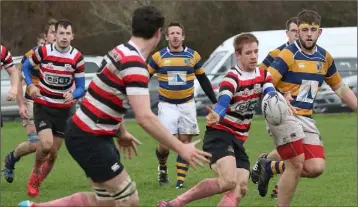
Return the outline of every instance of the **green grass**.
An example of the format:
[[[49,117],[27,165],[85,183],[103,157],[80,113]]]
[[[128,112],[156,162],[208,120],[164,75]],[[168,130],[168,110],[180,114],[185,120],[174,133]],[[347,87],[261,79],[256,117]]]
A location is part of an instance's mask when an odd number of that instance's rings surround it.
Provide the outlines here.
[[[317,179],[302,179],[295,195],[293,205],[298,206],[356,206],[357,185],[356,174],[357,118],[355,114],[343,114],[339,115],[316,115],[315,117],[325,145],[327,161],[326,172]],[[140,155],[132,160],[122,160],[132,179],[136,181],[140,198],[140,206],[154,206],[158,200],[172,198],[185,191],[175,189],[175,164],[176,154],[171,151],[168,163],[171,184],[160,188],[157,182],[157,162],[154,150],[157,142],[149,136],[133,121],[127,121],[128,129],[144,144],[139,147]],[[41,186],[41,196],[34,201],[48,201],[80,191],[92,191],[83,172],[67,152],[66,148],[62,146],[55,167],[47,179]],[[16,177],[13,183],[9,184],[1,177],[1,206],[14,206],[20,201],[29,199],[26,193],[26,186],[34,161],[34,156],[30,155],[21,159],[16,166]],[[262,117],[256,117],[253,122],[248,141],[245,145],[252,165],[260,152],[269,151],[273,149],[272,139],[266,134],[265,125]],[[25,133],[19,122],[7,122],[2,130],[1,149],[1,167],[3,167],[3,159],[8,152],[14,148],[17,144],[26,139]],[[275,206],[275,202],[269,195],[263,199],[257,195],[255,186],[250,181],[248,194],[241,203],[241,206]],[[215,176],[208,166],[196,170],[190,169],[186,181],[186,186],[191,187],[205,178]],[[220,199],[221,195],[216,196],[191,203],[187,206],[216,206]],[[204,120],[200,118],[201,138],[204,131]],[[270,191],[274,183],[270,182]]]

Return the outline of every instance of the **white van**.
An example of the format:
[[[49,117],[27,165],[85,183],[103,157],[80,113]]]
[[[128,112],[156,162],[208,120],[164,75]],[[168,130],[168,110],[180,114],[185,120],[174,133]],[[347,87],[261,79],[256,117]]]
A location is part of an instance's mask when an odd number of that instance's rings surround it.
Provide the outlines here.
[[[356,59],[357,61],[357,27],[336,27],[332,28],[323,28],[321,36],[318,41],[318,45],[329,51],[329,52],[335,59],[336,66],[338,70],[342,67],[346,67],[345,59]],[[207,74],[225,73],[229,69],[236,64],[233,45],[233,41],[236,35],[225,41],[215,49],[203,66]],[[259,39],[259,52],[258,63],[260,64],[270,51],[287,42],[286,30],[275,30],[271,31],[257,31],[251,32]],[[201,88],[197,80],[195,83],[195,93],[202,89]],[[207,76],[210,80],[215,76]]]

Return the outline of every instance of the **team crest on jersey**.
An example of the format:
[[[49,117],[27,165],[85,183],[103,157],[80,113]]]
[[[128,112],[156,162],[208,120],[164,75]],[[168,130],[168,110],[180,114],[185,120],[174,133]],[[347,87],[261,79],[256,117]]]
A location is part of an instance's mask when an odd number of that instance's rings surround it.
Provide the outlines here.
[[[65,64],[65,69],[67,70],[71,70],[72,68],[71,64]]]
[[[323,63],[321,62],[317,62],[317,71],[320,72],[321,72],[321,71],[323,67]]]
[[[122,59],[121,55],[116,51],[115,50],[111,50],[109,53],[110,56],[117,62],[121,59]]]
[[[185,65],[189,65],[191,61],[191,59],[189,58],[185,58],[184,61]]]
[[[50,62],[46,64],[45,67],[45,68],[49,69],[53,69],[53,63]]]

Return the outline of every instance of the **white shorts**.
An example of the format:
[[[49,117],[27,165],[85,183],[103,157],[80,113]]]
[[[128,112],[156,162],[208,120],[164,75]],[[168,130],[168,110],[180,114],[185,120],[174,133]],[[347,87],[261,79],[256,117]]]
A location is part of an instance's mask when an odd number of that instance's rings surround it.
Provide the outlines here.
[[[163,102],[159,102],[158,107],[158,116],[162,123],[167,127],[171,134],[182,134],[195,135],[199,135],[200,132],[196,116],[197,116],[196,109],[196,105],[194,101],[186,103],[180,104],[174,104]]]
[[[272,136],[276,145],[279,146],[302,139],[303,144],[324,146],[320,137],[320,133],[316,126],[316,124],[313,119],[302,116],[290,115],[286,119],[281,125],[277,126],[270,125],[266,122],[270,136]]]
[[[34,120],[33,109],[34,101],[30,99],[24,98],[24,103],[27,110],[28,115],[29,119],[24,119],[23,118],[22,123],[24,127],[28,125],[34,125]]]

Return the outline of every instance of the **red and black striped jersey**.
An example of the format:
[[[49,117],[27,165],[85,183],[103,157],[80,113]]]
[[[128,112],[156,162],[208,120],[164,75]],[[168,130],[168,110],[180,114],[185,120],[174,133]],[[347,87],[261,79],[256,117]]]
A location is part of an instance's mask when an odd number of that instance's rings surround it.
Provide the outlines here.
[[[100,68],[96,75],[90,83],[88,89],[80,107],[72,117],[74,123],[84,131],[98,135],[114,135],[118,129],[121,122],[129,106],[128,95],[149,95],[148,85],[149,77],[149,73],[146,66],[145,59],[133,42],[129,41],[128,43],[117,46],[105,55]]]
[[[231,68],[225,76],[220,84],[220,95],[227,95],[231,97],[231,101],[224,118],[219,121],[221,122],[211,127],[218,129],[226,131],[235,135],[236,138],[245,141],[247,138],[253,116],[257,105],[265,88],[269,87],[273,87],[272,80],[270,73],[263,69],[258,68],[251,72],[242,71],[238,66],[234,66],[236,67]]]
[[[13,60],[11,54],[7,49],[5,46],[1,45],[1,66],[0,70],[4,68],[5,69],[7,69],[13,66],[14,64],[13,65]]]
[[[54,43],[41,46],[35,49],[34,53],[28,58],[32,66],[40,65],[39,72],[40,80],[37,86],[40,90],[42,96],[34,99],[35,102],[41,104],[45,105],[49,107],[60,108],[67,108],[72,106],[73,102],[65,104],[63,94],[72,90],[75,78],[84,77],[84,73],[85,67],[83,55],[76,48],[70,47],[69,51],[64,53],[57,50]]]

